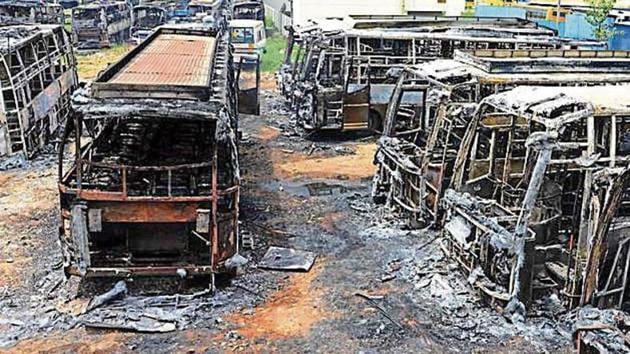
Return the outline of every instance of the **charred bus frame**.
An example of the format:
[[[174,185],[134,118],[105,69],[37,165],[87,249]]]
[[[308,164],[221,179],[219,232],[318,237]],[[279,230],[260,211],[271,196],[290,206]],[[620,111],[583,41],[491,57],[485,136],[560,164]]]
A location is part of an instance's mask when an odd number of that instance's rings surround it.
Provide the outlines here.
[[[134,24],[132,32],[135,30],[151,30],[166,23],[168,19],[168,14],[167,9],[159,5],[152,5],[148,4],[146,5],[140,5],[134,6],[133,10],[134,16]]]
[[[237,143],[236,86],[228,34],[223,32],[161,27],[146,40],[99,76],[88,93],[78,94],[73,103],[78,114],[73,122],[67,125],[66,138],[73,132],[76,138],[87,132],[92,137],[86,145],[75,139],[76,152],[71,168],[64,172],[63,151],[59,163],[61,215],[60,237],[67,275],[93,276],[172,275],[184,276],[209,275],[234,271],[238,258],[238,211],[240,183]],[[173,46],[180,48],[176,54],[170,50]]]
[[[8,25],[29,24],[39,24],[64,25],[64,16],[63,7],[58,4],[49,3],[44,1],[29,1],[11,0],[13,1],[0,2],[0,23]]]
[[[0,81],[0,157],[22,152],[27,157],[32,157],[46,144],[57,138],[57,134],[70,114],[70,96],[78,83],[75,60],[71,43],[67,34],[61,26],[53,25],[23,26],[14,26],[0,27]]]
[[[113,3],[81,5],[72,9],[72,24],[74,40],[78,49],[97,49],[110,47],[116,43],[122,43],[130,37],[132,27],[134,23],[133,16],[133,12],[129,2],[119,1]]]
[[[232,19],[245,19],[252,20],[265,21],[265,9],[264,4],[262,0],[233,0],[232,11]]]
[[[506,306],[507,310],[524,315],[526,306],[541,293],[557,291],[568,307],[593,303],[605,307],[620,307],[628,297],[628,265],[630,261],[630,236],[628,232],[630,164],[630,150],[623,143],[630,134],[630,107],[624,105],[629,85],[616,86],[568,87],[521,87],[487,97],[481,101],[462,140],[454,166],[452,183],[442,199],[445,210],[445,222],[442,232],[444,249],[474,279],[473,284],[491,302]]]
[[[491,94],[500,92],[522,85],[573,86],[626,83],[630,82],[630,52],[577,50],[529,50],[517,51],[495,50],[480,50],[469,52],[457,52],[454,60],[438,60],[413,67],[408,67],[401,73],[389,107],[383,136],[380,141],[376,160],[379,167],[373,186],[373,196],[377,202],[385,202],[395,210],[402,211],[401,215],[414,225],[429,224],[441,225],[441,209],[439,203],[449,185],[458,148],[479,101]],[[415,111],[401,101],[400,97],[408,91],[413,91],[418,82],[428,86],[427,99],[414,105],[424,107],[420,115],[414,115]]]
[[[298,50],[297,63],[291,79],[285,77],[284,81],[292,81],[291,98],[299,123],[309,130],[356,130],[369,129],[380,132],[388,103],[395,83],[388,74],[392,69],[440,58],[451,58],[455,49],[506,49],[559,48],[570,44],[554,37],[553,31],[536,27],[518,28],[523,25],[521,21],[507,22],[506,27],[495,27],[501,22],[493,19],[473,23],[452,23],[450,27],[438,25],[419,28],[344,30],[341,34],[324,36],[316,32],[309,40],[309,47]]]

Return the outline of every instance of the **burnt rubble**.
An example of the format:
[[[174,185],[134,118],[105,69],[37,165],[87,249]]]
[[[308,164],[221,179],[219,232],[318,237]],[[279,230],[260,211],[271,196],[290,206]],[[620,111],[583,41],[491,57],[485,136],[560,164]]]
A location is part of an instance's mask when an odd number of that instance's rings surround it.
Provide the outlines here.
[[[574,336],[577,343],[577,349],[579,353],[626,353],[630,352],[629,346],[630,342],[627,336],[630,325],[630,318],[626,312],[612,309],[601,310],[590,306],[587,306],[579,310],[574,327]]]

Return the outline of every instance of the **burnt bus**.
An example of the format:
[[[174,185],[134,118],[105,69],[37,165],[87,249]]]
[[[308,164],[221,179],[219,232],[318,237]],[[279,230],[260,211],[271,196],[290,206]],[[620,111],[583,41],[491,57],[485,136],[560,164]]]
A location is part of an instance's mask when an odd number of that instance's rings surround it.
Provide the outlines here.
[[[554,49],[566,46],[566,42],[556,38],[551,30],[530,26],[516,21],[512,27],[490,19],[476,23],[459,22],[453,21],[450,26],[429,26],[417,28],[346,29],[340,35],[323,37],[324,43],[313,42],[311,46],[298,55],[299,67],[291,90],[293,107],[299,124],[308,130],[333,130],[346,131],[367,129],[381,133],[388,102],[395,85],[395,79],[390,75],[394,69],[401,69],[405,66],[442,58],[452,58],[455,49],[507,49],[518,50],[538,48]],[[403,99],[418,100],[417,94]]]
[[[440,201],[450,184],[459,146],[479,101],[492,94],[502,92],[521,85],[568,86],[582,86],[608,84],[630,83],[630,52],[616,51],[569,50],[477,50],[468,52],[458,51],[453,60],[445,59],[408,67],[400,73],[388,111],[383,134],[376,157],[378,168],[373,185],[373,196],[376,202],[385,202],[411,224],[419,226],[429,224],[441,226],[442,212]],[[417,91],[419,86],[426,88],[426,99],[409,105],[401,99],[404,95]],[[415,107],[424,107],[418,115]]]
[[[237,108],[236,85],[228,33],[222,31],[162,27],[129,53],[98,76],[91,88],[76,95],[73,106],[77,113],[75,120],[67,125],[66,137],[90,135],[89,141],[75,139],[75,154],[70,168],[66,171],[60,154],[60,192],[61,214],[60,238],[63,249],[66,274],[90,277],[95,276],[170,275],[186,276],[209,275],[232,272],[238,259],[238,211],[240,184],[237,143]]]
[[[78,83],[75,59],[70,39],[61,25],[17,25],[0,27],[0,101],[0,158],[17,154],[21,154],[27,158],[33,157],[45,145],[55,140],[60,129],[71,114],[70,97]]]
[[[64,18],[63,7],[58,4],[49,3],[41,0],[35,1],[12,0],[0,2],[0,23],[9,25],[14,24],[51,24],[64,25]]]
[[[283,64],[278,73],[279,86],[283,95],[290,99],[293,94],[293,86],[306,78],[300,78],[305,71],[314,72],[313,66],[318,59],[319,53],[323,48],[338,48],[345,52],[354,51],[355,56],[366,55],[371,48],[379,48],[384,51],[388,49],[388,41],[382,45],[378,43],[378,36],[373,36],[372,44],[367,37],[364,44],[360,39],[358,43],[346,43],[342,40],[335,41],[334,38],[343,39],[344,32],[353,30],[374,31],[378,35],[382,31],[415,32],[443,32],[455,27],[469,29],[472,36],[475,29],[492,28],[504,33],[506,37],[517,35],[546,36],[553,36],[555,32],[527,20],[516,18],[471,17],[377,15],[367,16],[354,16],[340,18],[329,18],[316,21],[312,20],[302,25],[292,26],[288,28],[287,48]],[[410,43],[402,43],[399,47],[410,47]],[[413,57],[411,49],[405,49],[409,53],[409,57]],[[358,52],[362,50],[356,47],[365,45],[362,53]],[[418,41],[416,50],[422,50]]]
[[[265,11],[264,4],[262,0],[234,0],[232,7],[232,19],[245,19],[250,20],[265,21]]]
[[[94,49],[107,48],[117,43],[122,43],[130,38],[131,28],[134,24],[132,9],[129,3],[124,1],[108,3],[96,3],[77,6],[72,11],[72,26],[74,39],[78,49]]]
[[[154,5],[138,5],[133,8],[134,25],[131,29],[131,39],[137,44],[148,37],[151,32],[157,27],[165,24],[168,19],[168,13],[165,7]]]
[[[527,305],[542,295],[555,291],[568,308],[590,304],[603,308],[623,308],[628,300],[630,252],[630,234],[627,221],[630,214],[630,151],[626,142],[630,135],[630,110],[627,93],[630,86],[626,85],[571,87],[535,87],[523,86],[484,98],[476,109],[460,144],[453,170],[450,188],[445,192],[441,202],[445,211],[445,223],[442,229],[442,244],[448,255],[458,262],[464,272],[474,278],[473,284],[487,300],[523,316]]]

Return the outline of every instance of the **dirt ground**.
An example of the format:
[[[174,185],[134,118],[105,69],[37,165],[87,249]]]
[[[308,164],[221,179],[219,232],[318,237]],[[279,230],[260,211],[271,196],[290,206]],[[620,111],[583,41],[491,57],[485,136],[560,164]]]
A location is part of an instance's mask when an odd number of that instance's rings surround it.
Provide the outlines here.
[[[78,76],[81,81],[86,81],[95,79],[99,73],[109,65],[117,61],[121,57],[133,48],[133,46],[128,44],[120,44],[122,45],[117,45],[111,48],[98,51],[90,51],[77,53],[77,58]]]
[[[242,117],[241,167],[244,179],[241,218],[243,233],[255,236],[256,249],[243,253],[250,261],[243,274],[221,287],[213,300],[222,303],[195,313],[199,320],[173,332],[158,334],[86,329],[73,315],[92,296],[110,287],[111,281],[100,284],[91,292],[77,279],[65,280],[60,269],[61,255],[56,241],[58,213],[56,189],[56,166],[53,156],[44,157],[21,169],[0,173],[0,353],[64,352],[95,353],[147,352],[263,352],[436,352],[500,352],[515,353],[570,352],[572,347],[569,333],[561,326],[545,318],[534,318],[526,324],[513,324],[483,304],[441,252],[432,231],[410,231],[383,216],[385,212],[370,203],[370,188],[376,137],[343,134],[304,139],[292,124],[290,115],[276,91],[266,90],[263,95],[262,115]],[[314,252],[318,255],[314,266],[308,273],[288,273],[258,269],[256,265],[270,244]]]

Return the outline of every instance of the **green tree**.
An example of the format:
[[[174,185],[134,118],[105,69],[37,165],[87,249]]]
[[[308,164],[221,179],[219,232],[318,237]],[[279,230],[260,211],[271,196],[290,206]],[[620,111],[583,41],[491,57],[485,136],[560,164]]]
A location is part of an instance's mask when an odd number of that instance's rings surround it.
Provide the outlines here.
[[[612,25],[607,22],[607,17],[614,6],[617,0],[588,0],[591,7],[586,13],[586,20],[593,28],[593,32],[597,40],[606,41],[616,34]]]

